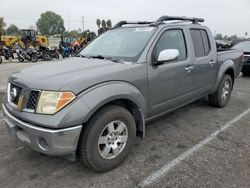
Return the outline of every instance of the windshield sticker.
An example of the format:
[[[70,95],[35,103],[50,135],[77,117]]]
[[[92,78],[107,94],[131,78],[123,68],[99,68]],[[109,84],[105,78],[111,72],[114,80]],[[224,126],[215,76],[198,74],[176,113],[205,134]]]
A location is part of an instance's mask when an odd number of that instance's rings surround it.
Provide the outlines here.
[[[144,28],[137,28],[136,27],[135,32],[140,32],[141,31],[146,32],[144,31],[149,32],[151,31],[155,28],[153,27],[148,27]]]

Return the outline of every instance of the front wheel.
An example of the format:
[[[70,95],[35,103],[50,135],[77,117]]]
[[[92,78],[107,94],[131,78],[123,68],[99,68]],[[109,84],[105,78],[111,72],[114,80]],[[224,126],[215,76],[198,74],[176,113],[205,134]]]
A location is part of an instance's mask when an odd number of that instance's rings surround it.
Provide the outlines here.
[[[9,60],[9,56],[5,55],[4,58],[5,56],[5,60]]]
[[[136,136],[136,126],[135,121],[133,117],[129,111],[119,106],[108,106],[103,108],[95,114],[93,118],[87,123],[83,130],[80,141],[78,150],[80,154],[80,157],[84,164],[90,168],[98,172],[103,172],[108,171],[116,167],[124,161],[128,155],[133,144],[134,144]]]
[[[210,105],[221,108],[227,105],[230,99],[231,94],[233,87],[233,82],[231,76],[226,74],[223,78],[216,92],[213,94],[209,96],[209,101]]]
[[[24,58],[20,57],[18,57],[19,62],[24,62]]]
[[[45,53],[43,56],[43,60],[46,61],[50,61],[52,58],[50,53]]]
[[[59,53],[55,53],[55,57],[56,59],[60,59],[60,54]]]
[[[38,60],[38,58],[36,54],[32,54],[31,59],[32,62],[37,62]]]

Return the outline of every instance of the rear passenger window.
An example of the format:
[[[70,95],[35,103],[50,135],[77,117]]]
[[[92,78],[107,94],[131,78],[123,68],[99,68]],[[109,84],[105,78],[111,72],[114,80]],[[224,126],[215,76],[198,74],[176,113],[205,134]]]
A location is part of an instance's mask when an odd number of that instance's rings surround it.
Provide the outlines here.
[[[187,56],[186,45],[184,37],[183,31],[179,29],[175,30],[168,30],[164,32],[161,36],[159,40],[155,46],[153,54],[154,59],[152,60],[156,60],[158,58],[159,54],[162,50],[169,49],[176,49],[179,51],[179,55],[178,60],[179,61],[185,60]]]
[[[207,56],[209,53],[211,49],[209,39],[206,31],[204,30],[195,29],[191,29],[190,31],[193,44],[194,48],[195,55],[197,58]]]
[[[211,49],[210,44],[210,42],[206,31],[205,30],[201,30],[202,37],[204,46],[205,55],[208,55]]]

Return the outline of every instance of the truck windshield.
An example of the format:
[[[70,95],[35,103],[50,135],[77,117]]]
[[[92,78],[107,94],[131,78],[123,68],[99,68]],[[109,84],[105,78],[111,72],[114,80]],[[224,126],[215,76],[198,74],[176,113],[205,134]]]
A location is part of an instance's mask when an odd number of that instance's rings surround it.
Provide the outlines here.
[[[86,57],[91,56],[100,56],[107,57],[123,61],[127,61],[136,62],[139,58],[145,47],[155,30],[155,27],[135,27],[131,28],[121,28],[107,31],[103,34],[97,38],[87,46],[79,54]]]

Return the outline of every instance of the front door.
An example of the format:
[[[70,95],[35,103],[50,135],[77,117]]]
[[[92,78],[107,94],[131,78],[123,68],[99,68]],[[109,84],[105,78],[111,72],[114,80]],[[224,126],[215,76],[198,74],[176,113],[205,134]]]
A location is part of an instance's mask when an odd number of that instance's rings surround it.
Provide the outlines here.
[[[192,71],[193,67],[189,63],[191,62],[189,54],[186,45],[186,32],[182,27],[177,29],[169,29],[162,32],[158,40],[151,51],[151,56],[148,65],[148,80],[150,111],[149,113],[151,117],[160,113],[174,108],[181,104],[190,99],[190,95],[193,89],[192,84]],[[177,49],[179,52],[179,56],[177,60],[166,62],[160,65],[152,65],[157,60],[160,52],[166,49]]]

